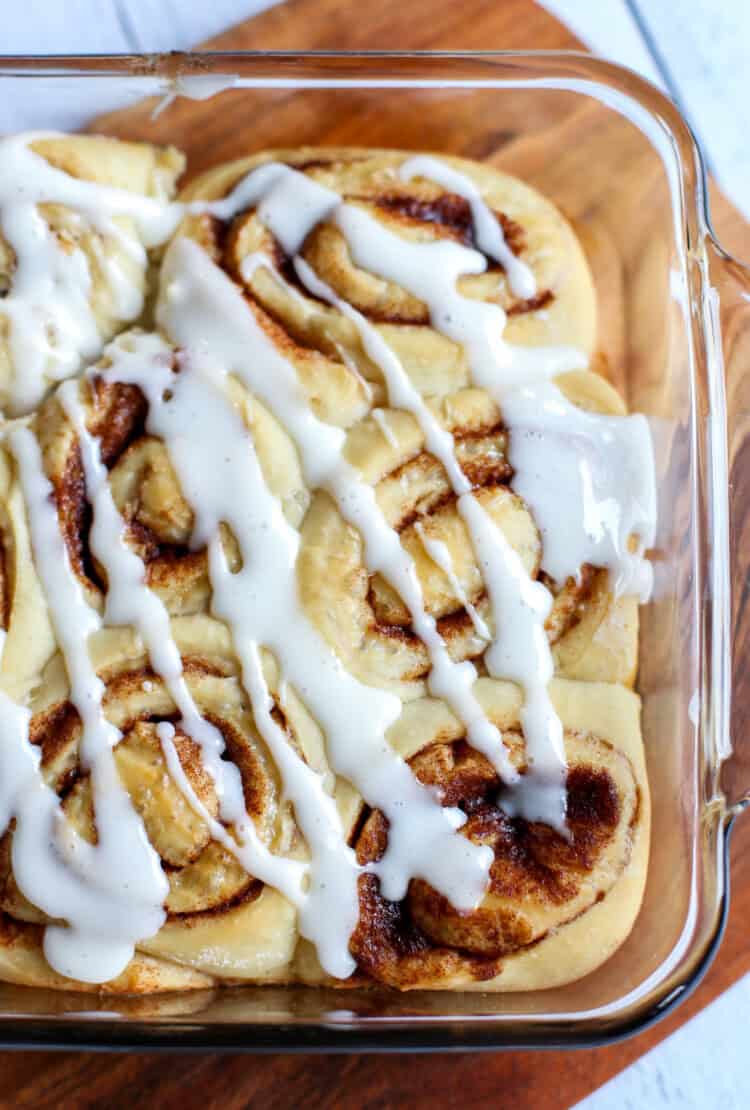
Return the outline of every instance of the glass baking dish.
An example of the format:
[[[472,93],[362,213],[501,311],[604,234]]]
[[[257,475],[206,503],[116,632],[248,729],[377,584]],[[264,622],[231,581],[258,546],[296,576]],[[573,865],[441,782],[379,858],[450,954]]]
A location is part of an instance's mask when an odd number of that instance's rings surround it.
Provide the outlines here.
[[[662,1014],[696,984],[718,945],[728,899],[726,846],[731,823],[749,799],[750,750],[731,726],[732,656],[740,660],[746,619],[744,601],[750,543],[742,553],[742,512],[750,500],[750,372],[750,272],[720,249],[710,229],[704,164],[688,128],[671,101],[632,73],[585,55],[559,53],[399,54],[250,54],[5,59],[0,67],[1,126],[11,131],[18,106],[31,107],[41,127],[69,126],[83,99],[89,115],[115,104],[131,105],[130,111],[100,118],[92,128],[127,138],[172,142],[187,152],[191,174],[212,162],[267,147],[327,143],[419,149],[485,159],[535,185],[559,205],[575,226],[594,273],[600,305],[600,365],[635,409],[652,418],[660,498],[655,597],[643,611],[639,686],[654,811],[651,861],[644,904],[629,940],[603,967],[577,983],[549,991],[504,995],[315,990],[302,987],[239,988],[171,996],[103,999],[0,985],[0,1041],[4,1046],[223,1049],[260,1051],[464,1049],[596,1044],[639,1030]]]

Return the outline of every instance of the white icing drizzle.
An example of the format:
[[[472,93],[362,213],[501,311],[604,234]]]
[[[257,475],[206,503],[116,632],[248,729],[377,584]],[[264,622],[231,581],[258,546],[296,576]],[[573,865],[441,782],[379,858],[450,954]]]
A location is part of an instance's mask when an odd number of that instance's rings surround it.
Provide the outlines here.
[[[516,552],[470,491],[470,485],[455,459],[452,437],[440,426],[406,378],[395,355],[378,332],[355,309],[336,298],[337,307],[359,325],[362,341],[371,357],[399,383],[400,395],[392,396],[392,404],[415,411],[425,432],[427,448],[440,460],[458,497],[457,507],[468,528],[484,579],[493,614],[495,640],[485,654],[485,663],[493,677],[514,679],[525,691],[521,720],[526,742],[528,770],[517,782],[508,809],[530,820],[539,820],[563,831],[565,827],[566,766],[562,728],[546,689],[555,669],[544,625],[552,606],[552,597],[541,583],[531,581]],[[433,326],[465,347],[475,381],[498,397],[517,384],[517,354],[501,339],[506,315],[498,306],[465,298],[457,290],[457,281],[463,274],[481,272],[487,265],[482,255],[450,242],[411,243],[385,229],[365,211],[343,203],[329,215],[345,236],[355,263],[402,286],[428,305]],[[561,348],[543,348],[524,358],[525,374],[534,366],[538,379],[580,365],[581,354]],[[435,676],[434,658],[429,687],[435,694],[441,675]],[[476,742],[469,727],[468,740],[476,747],[487,741]],[[453,682],[441,694],[450,701]],[[415,631],[424,639],[415,622]]]
[[[464,818],[457,810],[444,809],[387,745],[384,733],[401,711],[398,698],[362,685],[349,675],[311,626],[297,599],[296,568],[299,535],[285,520],[280,505],[267,488],[249,433],[224,390],[228,368],[239,374],[243,365],[257,365],[259,375],[269,370],[263,360],[273,348],[253,320],[236,288],[195,245],[183,240],[181,248],[197,251],[197,271],[180,270],[182,289],[174,295],[181,303],[169,318],[190,353],[180,373],[174,377],[167,368],[134,360],[120,361],[107,373],[110,379],[138,384],[150,403],[146,429],[165,443],[184,495],[195,514],[194,544],[208,544],[213,613],[229,625],[257,725],[282,774],[285,789],[312,854],[305,897],[293,899],[299,910],[300,931],[315,942],[322,964],[333,974],[344,977],[354,970],[347,944],[358,917],[356,860],[345,842],[335,805],[319,777],[296,755],[271,715],[272,704],[260,663],[259,649],[266,646],[278,659],[284,681],[291,683],[325,731],[331,764],[389,817],[393,847],[377,867],[384,888],[403,898],[411,875],[422,875],[467,909],[481,899],[489,863],[487,853],[454,834]],[[228,569],[218,531],[221,521],[229,526],[238,544],[243,566],[234,574]],[[183,431],[200,420],[207,433],[188,440]],[[214,330],[203,350],[191,337],[206,334],[206,326]],[[358,721],[356,744],[352,743],[352,720]],[[209,298],[203,285],[207,277],[214,285]]]
[[[324,730],[332,769],[352,782],[372,806],[381,809],[389,820],[389,846],[376,868],[385,896],[394,901],[404,897],[410,876],[421,875],[460,908],[477,905],[484,889],[490,860],[487,853],[452,833],[465,821],[459,810],[440,807],[432,793],[419,783],[383,737],[400,712],[400,700],[389,693],[365,686],[349,674],[311,625],[298,600],[295,563],[299,538],[270,498],[266,527],[259,526],[249,558],[262,578],[262,588],[253,588],[255,603],[251,627],[258,628],[258,642],[270,648],[279,660],[284,677],[294,686]],[[179,238],[170,246],[163,267],[163,296],[157,314],[166,334],[186,349],[237,376],[283,425],[298,447],[303,473],[309,487],[327,489],[338,502],[345,517],[362,532],[370,564],[388,576],[392,560],[401,562],[404,554],[394,533],[384,522],[372,490],[342,456],[345,432],[315,418],[290,363],[280,353],[248,310],[240,291],[193,241]],[[259,467],[257,482],[240,495],[253,474],[246,466],[216,492],[229,499],[228,513],[266,502]],[[196,476],[194,444],[187,452],[184,488],[190,501],[191,475]],[[409,558],[405,573],[420,587]],[[178,423],[174,435],[183,435],[189,420]],[[352,744],[352,720],[358,723],[356,743]]]
[[[524,697],[520,718],[526,744],[527,770],[511,791],[504,792],[504,806],[509,813],[565,830],[566,793],[565,780],[567,771],[562,726],[550,699],[547,687],[555,671],[545,627],[553,602],[550,592],[527,574],[519,556],[475,498],[467,495],[462,500],[462,512],[469,528],[477,560],[482,571],[496,630],[495,637],[483,656],[490,676],[513,680],[522,688]]]
[[[499,305],[465,297],[456,288],[460,277],[486,271],[486,260],[482,254],[452,241],[411,242],[390,231],[363,209],[349,203],[342,203],[328,215],[345,237],[355,264],[408,290],[427,306],[433,326],[465,349],[475,383],[491,392],[550,378],[567,370],[585,368],[586,360],[579,350],[567,347],[523,348],[509,344],[502,338],[507,316]]]
[[[346,237],[354,261],[371,272],[401,285],[428,305],[433,326],[465,347],[475,382],[498,400],[511,432],[511,452],[525,474],[512,483],[542,520],[581,521],[574,528],[549,525],[543,536],[553,564],[568,568],[555,579],[578,574],[584,561],[613,570],[615,592],[637,592],[644,601],[650,593],[651,569],[642,554],[653,540],[656,519],[653,449],[645,416],[608,416],[584,411],[568,402],[550,379],[564,371],[583,368],[587,360],[570,348],[512,348],[501,339],[506,315],[498,306],[460,296],[455,285],[461,275],[482,270],[482,256],[455,243],[411,243],[388,231],[363,210],[344,203],[331,215]],[[564,439],[565,494],[550,479],[562,462],[553,452]],[[628,538],[635,532],[641,541],[634,552],[628,551]],[[536,453],[540,441],[550,433],[547,449]]]
[[[304,299],[297,289],[288,283],[274,266],[269,255],[262,251],[256,251],[243,257],[240,267],[240,275],[246,283],[250,283],[256,271],[260,268],[264,268],[269,275],[284,292],[298,303],[306,307]]]
[[[215,370],[211,362],[195,361],[175,378],[169,369],[138,364],[134,373],[116,364],[107,376],[115,380],[137,381],[149,401],[148,426],[167,446],[182,489],[196,516],[194,544],[208,547],[213,613],[229,625],[256,723],[281,773],[286,797],[293,803],[297,821],[312,854],[307,891],[293,898],[300,911],[300,931],[315,943],[325,969],[343,978],[355,969],[346,944],[357,920],[356,861],[346,842],[333,798],[325,791],[322,779],[294,752],[283,729],[272,718],[273,702],[265,682],[258,645],[268,643],[274,615],[280,619],[279,597],[267,595],[263,609],[258,605],[261,591],[272,587],[273,568],[280,567],[284,586],[296,559],[295,530],[280,527],[281,507],[266,488],[249,433],[222,389],[227,370]],[[222,522],[229,526],[238,543],[242,559],[242,568],[233,574],[227,563],[218,528]],[[209,434],[187,441],[183,429],[199,416]],[[333,898],[341,917],[333,921],[322,911]],[[251,866],[247,869],[275,886],[279,886],[268,867],[262,876]],[[257,536],[267,532],[262,550]],[[168,404],[162,400],[166,389],[171,394]],[[219,459],[215,450],[221,444]]]
[[[379,570],[396,589],[409,610],[414,631],[427,647],[431,663],[428,686],[434,696],[444,698],[465,725],[469,742],[489,758],[505,782],[512,783],[518,779],[518,773],[511,764],[498,729],[486,716],[472,689],[477,677],[476,668],[468,661],[456,663],[451,659],[435,620],[425,609],[422,590],[413,561],[402,546],[397,532],[389,527],[373,495],[369,514],[346,518],[361,529],[364,539],[369,571]],[[409,379],[395,353],[362,314],[340,298],[317,276],[303,259],[298,257],[294,265],[304,285],[317,296],[333,305],[355,324],[367,354],[383,372],[391,405],[413,413],[423,431],[427,448],[442,463],[458,500],[457,507],[465,522],[473,518],[465,510],[464,499],[478,504],[470,493],[470,484],[455,457],[453,436],[441,426]],[[498,549],[509,546],[500,531],[495,528]],[[345,487],[337,498],[346,516],[346,505],[341,502],[350,495]],[[354,476],[346,475],[351,486]]]
[[[260,166],[241,179],[224,199],[211,202],[199,202],[188,207],[192,211],[207,211],[224,221],[232,219],[238,213],[256,205],[258,217],[271,231],[286,253],[293,257],[300,249],[311,228],[324,219],[340,202],[339,195],[300,173],[281,163],[268,162]],[[305,183],[305,189],[300,189],[300,177]]]
[[[227,516],[200,523],[210,537],[210,567],[215,609],[232,627],[256,721],[282,776],[286,796],[293,802],[298,822],[314,857],[311,868],[271,854],[260,841],[244,805],[241,779],[235,765],[221,758],[225,748],[221,733],[201,716],[185,682],[179,650],[171,635],[168,612],[159,598],[146,585],[143,561],[125,543],[125,524],[114,503],[96,440],[87,431],[75,381],[62,386],[58,396],[79,437],[88,497],[94,510],[90,545],[110,581],[105,616],[109,624],[134,625],[146,645],[154,669],[161,675],[182,717],[180,726],[201,748],[202,762],[215,782],[223,819],[234,825],[234,839],[199,803],[192,788],[185,792],[186,775],[172,776],[193,807],[209,825],[213,836],[254,876],[283,892],[300,910],[300,931],[317,945],[325,969],[343,978],[354,969],[345,945],[357,918],[356,889],[353,912],[344,912],[334,928],[316,906],[319,888],[333,890],[343,874],[348,890],[354,886],[344,874],[355,866],[331,798],[323,791],[320,778],[297,755],[270,714],[272,706],[256,650],[250,644],[248,654],[237,644],[246,627],[239,618],[248,586],[249,566],[234,575],[228,570],[219,538],[219,525]],[[171,409],[173,423],[186,415],[181,406],[187,405],[190,415],[199,407],[205,420],[216,397],[190,373],[179,376],[176,386],[163,356],[171,351],[157,336],[139,336],[134,354],[114,344],[108,349],[114,361],[106,379],[137,381],[154,407],[163,404],[161,398],[167,387],[178,394]],[[225,411],[224,424],[215,432],[234,433],[234,440],[244,446],[227,401],[219,394],[218,406]],[[203,438],[206,457],[192,458],[212,473],[211,458],[219,441],[228,452],[227,439]],[[242,452],[234,462],[235,469],[250,465]],[[201,498],[192,481],[197,504],[212,503],[210,496]],[[164,748],[173,768],[174,744]],[[235,518],[244,519],[242,502]],[[173,445],[173,463],[181,448]],[[349,931],[342,938],[336,928]],[[306,892],[302,879],[311,881]]]
[[[566,767],[562,726],[546,691],[555,669],[544,626],[554,600],[543,584],[531,580],[514,550],[474,497],[456,459],[452,437],[442,429],[405,374],[394,352],[364,316],[329,289],[300,257],[295,262],[299,276],[311,292],[334,305],[356,325],[367,353],[385,374],[392,405],[413,412],[424,431],[427,446],[445,468],[458,501],[458,510],[469,530],[484,576],[497,634],[484,659],[491,675],[516,680],[525,692],[521,720],[526,740],[528,768],[506,807],[519,815],[564,829]],[[560,392],[547,380],[556,373],[581,366],[581,354],[564,348],[528,350],[523,359],[501,339],[506,315],[499,306],[462,297],[456,285],[463,274],[482,272],[487,265],[482,255],[450,242],[412,243],[388,231],[361,208],[341,202],[325,213],[341,229],[356,264],[407,289],[428,306],[433,326],[464,346],[475,380],[509,409],[514,391],[531,377],[534,384],[524,386],[528,398],[539,388],[545,399]],[[489,756],[493,748],[483,713],[478,724],[484,734],[476,741],[477,721],[460,685],[462,674],[455,665],[440,667],[440,648],[429,628],[404,586],[385,572],[410,609],[414,629],[431,652],[430,692],[444,697],[467,725],[468,740]],[[603,566],[613,566],[613,553],[621,567],[628,558],[628,532],[618,534],[614,552],[605,550],[608,534],[602,523],[602,507],[607,505],[613,482],[603,481],[597,505],[590,490],[571,489],[572,514],[584,513],[587,538],[598,529],[606,544],[569,542],[566,549],[576,575],[595,545]],[[405,172],[432,176],[469,198],[478,238],[498,258],[498,241],[489,242],[488,220],[497,223],[468,179],[432,159],[410,161]],[[596,440],[620,438],[623,457],[628,458],[630,426],[610,417],[606,429],[598,416],[567,406],[565,414],[579,432],[573,449],[569,451],[572,472],[577,455],[589,456]],[[312,212],[314,203],[304,201],[309,179],[298,173],[295,181],[285,178],[285,193],[294,196],[298,210]],[[631,564],[631,575],[618,575],[614,585],[630,584],[634,567],[642,568],[642,548]],[[634,514],[646,533],[654,502]],[[648,589],[648,572],[640,570],[644,595]],[[618,488],[610,497],[615,504],[624,491]],[[549,496],[551,468],[547,474],[546,500]],[[268,225],[277,237],[281,228]],[[297,239],[304,242],[296,225]]]
[[[492,641],[492,635],[486,623],[468,597],[456,574],[450,552],[446,544],[442,541],[429,535],[421,522],[417,521],[414,527],[426,552],[432,560],[442,571],[448,580],[455,597],[469,615],[478,637],[488,642]]]
[[[579,575],[583,563],[609,569],[615,595],[636,594],[645,602],[652,592],[653,569],[643,552],[655,543],[656,501],[652,440],[647,420],[643,415],[609,416],[587,412],[572,404],[552,382],[503,393],[501,403],[503,415],[512,430],[509,456],[515,472],[512,485],[532,510],[543,541],[542,568],[558,583]]]
[[[93,237],[89,243],[99,265],[106,272],[107,286],[112,296],[115,314],[123,321],[134,321],[141,313],[143,306],[143,295],[138,285],[134,283],[131,276],[125,272],[118,258],[108,253],[100,240]],[[146,251],[138,244],[140,249],[139,266],[146,267]],[[128,241],[123,234],[121,239]]]
[[[250,874],[278,890],[295,906],[304,903],[304,885],[308,869],[302,862],[274,856],[259,839],[250,819],[246,828],[235,826],[235,833],[239,833],[242,838],[239,842],[233,837],[227,828],[213,817],[197,795],[185,772],[176,750],[174,742],[175,732],[174,726],[168,722],[159,722],[156,728],[170,777],[196,813],[207,825],[212,838],[234,856]]]
[[[481,251],[502,265],[512,291],[517,297],[525,299],[533,298],[537,290],[535,278],[531,269],[511,251],[505,240],[501,224],[484,201],[479,190],[472,180],[453,167],[433,157],[421,155],[410,158],[399,167],[399,176],[406,181],[419,177],[433,181],[450,191],[463,197],[469,202],[476,240]]]
[[[373,389],[372,385],[362,374],[355,360],[349,352],[339,343],[334,341],[335,348],[342,362],[358,381],[363,391],[365,398],[368,403],[372,401],[373,395]]]
[[[263,267],[284,293],[308,311],[308,303],[299,290],[289,283],[275,267],[269,255],[261,251],[257,251],[245,256],[240,264],[240,273],[245,282],[250,283],[256,271]],[[341,343],[331,337],[332,342],[342,362],[358,381],[365,397],[368,402],[372,400],[373,392],[372,385],[362,374],[354,358]],[[383,413],[379,410],[373,410],[372,415],[383,431],[384,436],[393,444],[394,439],[393,434],[384,422]]]
[[[17,820],[12,845],[13,870],[21,892],[50,916],[66,923],[46,927],[43,947],[49,963],[62,974],[87,982],[103,982],[119,975],[133,956],[136,942],[157,932],[165,918],[163,903],[169,888],[160,863],[117,773],[113,750],[121,734],[105,717],[101,706],[105,687],[94,670],[88,652],[88,638],[102,626],[98,614],[88,604],[71,569],[61,532],[51,486],[44,473],[39,445],[29,428],[15,427],[6,440],[17,462],[29,523],[34,556],[70,681],[70,699],[81,719],[80,757],[83,767],[89,771],[98,839],[94,846],[81,838],[62,816],[56,796],[42,784],[38,755],[28,743],[28,712],[21,709],[14,715],[5,704],[3,714],[11,735],[3,734],[3,748],[10,746],[23,781],[17,781],[10,807]]]
[[[222,818],[233,826],[234,836],[212,817],[197,797],[181,767],[181,775],[175,775],[174,760],[181,763],[172,743],[169,747],[168,764],[173,779],[196,812],[209,825],[213,839],[218,841],[254,876],[275,887],[296,905],[301,905],[305,868],[298,862],[272,855],[261,841],[244,804],[242,780],[235,765],[222,758],[226,746],[220,731],[203,717],[184,679],[181,654],[172,637],[169,615],[161,599],[146,586],[143,560],[125,544],[125,524],[112,498],[107,471],[100,458],[98,441],[88,432],[76,382],[65,382],[58,396],[79,438],[87,495],[92,507],[91,548],[109,577],[105,622],[111,625],[133,625],[142,638],[153,667],[163,680],[181,714],[180,727],[200,747],[202,764],[213,778]],[[118,371],[130,381],[127,367],[135,362],[142,371],[152,357],[151,372],[156,389],[171,383],[171,373],[165,369],[162,355],[171,351],[158,336],[142,335],[134,356],[112,344],[113,365],[107,376],[119,382]],[[169,728],[174,738],[174,727],[166,724],[159,733],[164,748],[163,728]],[[282,760],[274,753],[277,765],[283,770]]]
[[[388,421],[388,417],[385,411],[378,408],[373,408],[370,414],[380,429],[386,441],[394,448],[398,448],[398,440],[390,426]]]
[[[38,204],[66,205],[72,213],[104,236],[133,243],[132,256],[144,260],[143,247],[163,243],[175,229],[184,210],[161,200],[79,179],[58,170],[31,149],[31,142],[47,138],[65,138],[51,133],[31,133],[0,139],[0,231],[15,254],[11,288],[0,302],[0,315],[10,320],[10,346],[15,376],[9,390],[14,413],[27,411],[41,400],[49,383],[69,376],[78,370],[84,361],[100,353],[102,343],[90,302],[91,276],[86,257],[81,249],[64,250],[39,210]],[[114,259],[107,259],[103,265],[116,302],[126,321],[137,318],[144,302],[140,293],[125,276]],[[135,222],[143,244],[126,235],[112,220],[117,215],[129,215]]]
[[[84,411],[78,396],[79,383],[71,380],[59,387],[58,398],[78,437],[88,499],[91,505],[93,517],[90,533],[91,550],[106,572],[108,585],[104,618],[109,626],[134,626],[143,641],[154,669],[163,680],[181,716],[181,728],[200,746],[203,764],[213,780],[223,818],[230,822],[240,821],[245,815],[241,780],[237,768],[221,758],[225,747],[221,733],[201,716],[184,678],[180,652],[171,635],[169,615],[161,599],[146,586],[144,561],[125,542],[126,525],[114,502],[106,468],[101,461],[98,442],[87,430]],[[157,336],[142,336],[139,340],[139,366],[145,358],[171,356],[170,348]],[[117,365],[123,356],[114,343],[109,349]]]
[[[249,873],[283,892],[296,905],[302,904],[305,869],[301,864],[273,855],[261,842],[245,806],[241,778],[235,765],[222,758],[226,746],[218,729],[203,718],[187,686],[178,647],[172,637],[168,612],[158,596],[145,585],[145,568],[141,558],[125,543],[125,523],[114,504],[106,469],[100,460],[98,442],[86,429],[84,412],[79,400],[77,382],[65,382],[57,395],[78,436],[86,483],[86,490],[93,512],[90,540],[92,551],[104,569],[109,583],[104,620],[111,625],[133,625],[146,646],[153,669],[161,676],[181,715],[180,728],[200,746],[202,763],[214,781],[222,819],[233,826],[234,837],[199,804],[193,791],[182,791],[198,814],[208,823],[213,837],[232,853]],[[116,379],[117,368],[135,360],[141,368],[153,358],[152,373],[158,382],[158,366],[164,375],[164,357],[172,352],[158,336],[141,335],[134,355],[114,343],[109,349],[115,366],[111,373]],[[188,781],[183,772],[177,786]]]

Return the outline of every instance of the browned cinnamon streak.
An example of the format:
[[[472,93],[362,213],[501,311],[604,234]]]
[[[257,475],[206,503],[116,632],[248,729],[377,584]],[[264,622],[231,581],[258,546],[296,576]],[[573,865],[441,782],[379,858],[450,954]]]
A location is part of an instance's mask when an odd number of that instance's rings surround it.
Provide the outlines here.
[[[554,295],[551,290],[547,289],[537,294],[533,297],[525,300],[516,301],[507,308],[506,313],[509,316],[521,315],[548,307],[554,301]]]
[[[373,202],[384,210],[401,214],[411,221],[434,224],[452,232],[454,237],[467,247],[479,249],[476,242],[470,205],[466,199],[460,195],[447,193],[431,200],[427,200],[404,194],[380,195]],[[501,226],[506,243],[512,252],[517,255],[525,249],[526,241],[524,229],[515,221],[503,213],[495,212],[496,217]],[[490,262],[494,267],[499,265],[494,262]]]

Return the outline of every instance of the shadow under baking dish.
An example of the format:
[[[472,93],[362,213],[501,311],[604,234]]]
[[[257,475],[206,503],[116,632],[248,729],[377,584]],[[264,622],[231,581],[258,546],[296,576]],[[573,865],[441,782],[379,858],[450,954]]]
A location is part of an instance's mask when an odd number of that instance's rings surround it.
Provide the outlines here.
[[[329,143],[425,150],[485,160],[542,190],[570,218],[585,249],[598,291],[601,367],[634,409],[652,418],[660,504],[655,597],[642,611],[639,688],[643,701],[643,727],[654,810],[651,858],[645,901],[631,936],[613,957],[584,980],[554,990],[515,994],[322,990],[299,987],[250,987],[140,998],[66,994],[0,985],[0,1043],[7,1046],[275,1051],[461,1049],[597,1044],[634,1032],[665,1012],[698,981],[718,943],[727,903],[726,839],[736,789],[721,790],[720,769],[729,754],[730,608],[728,465],[724,371],[750,359],[750,328],[736,325],[750,314],[742,269],[721,253],[709,234],[701,160],[688,129],[671,103],[632,73],[591,58],[573,54],[343,55],[203,55],[156,58],[6,59],[0,69],[0,100],[21,103],[31,90],[49,103],[49,123],[85,87],[93,110],[117,97],[134,107],[98,120],[94,129],[124,138],[173,143],[186,151],[192,175],[213,163],[269,147]],[[725,321],[731,317],[734,329],[730,352]]]

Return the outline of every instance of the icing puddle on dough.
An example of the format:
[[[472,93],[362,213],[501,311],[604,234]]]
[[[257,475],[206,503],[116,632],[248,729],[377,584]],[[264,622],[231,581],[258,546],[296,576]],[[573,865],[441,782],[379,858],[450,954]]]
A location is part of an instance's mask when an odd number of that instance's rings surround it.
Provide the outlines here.
[[[358,864],[345,836],[328,777],[307,765],[276,720],[263,658],[274,657],[281,691],[291,687],[323,731],[328,765],[388,818],[388,848],[371,866],[386,900],[400,901],[413,877],[424,879],[461,911],[475,909],[485,893],[493,852],[460,835],[465,816],[417,779],[386,738],[403,707],[395,694],[366,685],[350,675],[302,610],[295,573],[300,539],[266,482],[249,427],[230,387],[237,380],[266,407],[295,444],[307,488],[326,491],[362,539],[366,567],[396,589],[429,656],[428,690],[447,703],[465,728],[467,740],[491,761],[505,784],[502,803],[508,812],[565,831],[565,763],[562,726],[548,695],[554,667],[545,627],[554,600],[548,588],[530,576],[500,527],[482,506],[456,456],[455,444],[378,329],[323,281],[298,253],[313,228],[324,220],[340,229],[355,265],[404,289],[426,305],[434,328],[465,349],[473,382],[496,399],[509,434],[514,488],[533,513],[543,540],[542,568],[558,583],[579,575],[584,563],[608,569],[616,592],[648,596],[652,577],[643,553],[653,541],[655,504],[651,443],[645,418],[600,416],[571,405],[551,379],[586,362],[573,348],[517,348],[505,342],[503,308],[460,295],[457,280],[486,270],[487,256],[502,264],[513,292],[526,299],[537,293],[532,271],[510,251],[500,226],[472,180],[438,159],[418,156],[401,164],[401,179],[427,178],[468,201],[478,251],[447,240],[415,242],[400,238],[360,207],[287,166],[268,162],[245,176],[223,200],[182,205],[141,198],[70,178],[33,153],[24,138],[0,142],[0,211],[3,233],[19,257],[16,285],[1,304],[11,322],[22,398],[39,399],[45,350],[34,342],[33,314],[66,313],[61,369],[91,355],[96,347],[85,305],[88,279],[79,261],[66,263],[39,224],[38,203],[70,204],[95,227],[111,229],[114,215],[131,215],[146,246],[166,241],[186,212],[207,212],[224,221],[251,206],[293,263],[302,290],[291,287],[265,254],[248,255],[240,267],[246,281],[259,266],[310,308],[331,305],[353,325],[366,355],[382,374],[389,409],[408,411],[418,423],[426,449],[443,467],[483,578],[490,618],[482,618],[463,592],[447,547],[418,524],[417,535],[471,618],[489,675],[518,684],[528,767],[521,776],[512,764],[501,733],[476,698],[477,667],[453,659],[427,606],[414,562],[380,509],[372,487],[344,456],[345,433],[315,416],[293,367],[259,325],[237,286],[193,240],[176,238],[163,261],[157,322],[166,338],[134,332],[107,347],[106,382],[136,385],[148,401],[146,431],[163,442],[194,520],[191,547],[208,551],[212,614],[228,626],[257,729],[275,763],[310,856],[305,861],[281,858],[262,842],[245,807],[239,772],[225,756],[223,736],[201,713],[189,690],[165,605],[147,585],[143,561],[127,546],[125,524],[111,493],[97,438],[87,429],[77,381],[66,383],[58,396],[79,440],[87,496],[92,511],[91,548],[108,581],[103,617],[88,605],[71,570],[36,438],[27,427],[11,430],[5,442],[16,460],[30,524],[34,556],[82,724],[81,757],[92,778],[99,843],[87,844],[69,829],[29,742],[29,711],[0,695],[0,831],[14,818],[13,867],[21,891],[60,923],[45,929],[46,958],[61,973],[95,983],[111,979],[126,967],[139,940],[155,934],[164,920],[165,876],[117,774],[112,754],[120,735],[103,714],[103,686],[88,657],[88,637],[104,624],[134,627],[178,711],[177,727],[197,744],[220,801],[218,821],[197,797],[176,753],[174,724],[163,722],[157,731],[171,777],[213,836],[254,876],[283,893],[297,907],[300,932],[315,945],[323,969],[341,979],[355,970],[348,943],[358,921]],[[220,526],[227,526],[240,550],[240,570],[229,570]],[[386,409],[371,413],[387,442],[397,442]],[[140,311],[121,282],[122,306]],[[59,278],[70,292],[63,305],[54,288]]]

